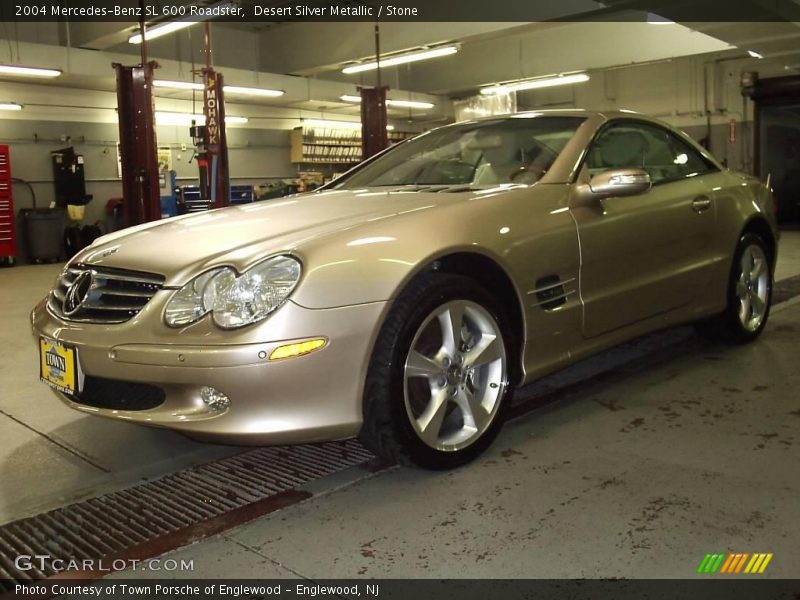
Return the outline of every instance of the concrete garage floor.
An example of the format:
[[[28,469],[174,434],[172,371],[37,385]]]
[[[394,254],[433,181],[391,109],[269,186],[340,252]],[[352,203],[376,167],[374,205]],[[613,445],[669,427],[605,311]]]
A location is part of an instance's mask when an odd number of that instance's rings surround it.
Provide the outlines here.
[[[794,474],[800,461],[800,373],[797,369],[797,336],[800,331],[800,301],[796,298],[776,308],[762,340],[748,347],[730,348],[702,341],[683,327],[603,355],[520,392],[524,395],[621,364],[621,374],[606,382],[577,389],[558,401],[508,424],[490,451],[473,465],[445,474],[396,467],[362,479],[334,478],[311,499],[171,554],[194,560],[195,571],[174,576],[233,577],[691,577],[706,552],[774,552],[766,577],[795,577],[800,543],[800,487]],[[0,482],[0,524],[237,452],[241,449],[199,444],[172,433],[83,416],[62,406],[38,380],[37,357],[26,319],[31,306],[50,287],[58,266],[34,266],[0,271],[0,308],[7,324],[0,332]],[[787,232],[783,238],[777,274],[779,280],[800,273],[800,232]],[[645,348],[649,359],[627,363]]]
[[[660,365],[631,374],[611,385],[586,391],[508,424],[488,454],[469,466],[446,474],[395,468],[267,516],[226,533],[169,554],[170,558],[194,560],[194,573],[172,573],[169,577],[330,578],[368,577],[381,578],[691,578],[706,552],[774,552],[774,557],[763,577],[796,578],[800,540],[800,487],[795,472],[800,460],[800,374],[797,369],[797,336],[800,331],[800,302],[791,302],[777,309],[762,342],[749,347],[731,348],[711,344],[690,336],[671,346]],[[122,572],[116,578],[160,576],[164,573]]]

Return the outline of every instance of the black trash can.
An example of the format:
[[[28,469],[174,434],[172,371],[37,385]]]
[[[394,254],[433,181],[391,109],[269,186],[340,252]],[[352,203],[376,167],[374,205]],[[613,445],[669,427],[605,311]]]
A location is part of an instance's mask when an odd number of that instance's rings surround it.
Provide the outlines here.
[[[61,257],[62,253],[64,230],[64,209],[36,208],[38,209],[22,209],[20,212],[24,222],[28,255],[30,262],[57,262]]]

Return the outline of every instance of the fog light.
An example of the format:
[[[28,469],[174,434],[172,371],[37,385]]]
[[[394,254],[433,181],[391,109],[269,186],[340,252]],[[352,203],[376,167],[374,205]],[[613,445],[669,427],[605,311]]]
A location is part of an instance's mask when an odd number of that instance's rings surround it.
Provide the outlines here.
[[[200,391],[200,395],[202,400],[210,409],[219,411],[227,409],[230,405],[230,400],[226,395],[212,387],[208,386],[203,386]]]
[[[317,339],[280,346],[273,351],[268,359],[275,360],[299,356],[307,354],[323,347],[326,343],[326,339]]]

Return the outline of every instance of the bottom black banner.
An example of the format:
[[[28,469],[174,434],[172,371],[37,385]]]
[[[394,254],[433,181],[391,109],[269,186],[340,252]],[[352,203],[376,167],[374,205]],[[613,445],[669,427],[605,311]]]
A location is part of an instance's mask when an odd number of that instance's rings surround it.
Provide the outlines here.
[[[206,600],[227,599],[266,600],[272,598],[299,599],[370,598],[426,600],[480,600],[489,599],[508,600],[525,599],[548,600],[648,600],[652,599],[747,600],[800,599],[800,580],[745,580],[733,578],[689,580],[547,580],[535,579],[513,580],[435,580],[431,579],[405,580],[356,579],[352,580],[187,580],[114,580],[82,581],[77,579],[49,580],[28,583],[2,582],[3,593],[0,598],[129,599],[135,598],[184,599],[198,598]]]

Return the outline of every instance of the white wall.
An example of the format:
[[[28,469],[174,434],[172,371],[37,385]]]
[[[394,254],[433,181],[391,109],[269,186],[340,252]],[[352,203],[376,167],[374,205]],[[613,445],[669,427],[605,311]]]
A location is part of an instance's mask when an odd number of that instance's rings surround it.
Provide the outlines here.
[[[122,196],[121,181],[118,176],[116,144],[119,137],[117,124],[14,120],[2,119],[0,123],[0,144],[10,144],[12,176],[28,181],[34,190],[38,207],[48,207],[55,197],[50,152],[72,145],[84,157],[87,194],[92,194],[95,198],[87,205],[84,223],[107,220],[105,209],[108,199]],[[259,185],[272,178],[292,178],[297,169],[289,161],[289,132],[285,130],[228,129],[230,175],[232,183]],[[170,146],[179,184],[197,183],[197,162],[189,163],[192,146],[187,127],[159,126],[156,131],[159,146]],[[13,187],[14,202],[16,211],[34,206],[30,191],[24,184],[15,183]],[[22,222],[18,219],[20,246],[19,259],[24,262],[25,258],[24,232]],[[181,149],[182,143],[186,145],[186,152]],[[62,136],[70,139],[61,141]]]
[[[719,159],[725,161],[732,169],[752,171],[753,142],[752,137],[753,104],[741,95],[740,80],[743,72],[758,71],[763,78],[785,75],[781,68],[754,59],[728,58],[715,54],[683,58],[615,69],[593,71],[589,82],[567,87],[521,92],[518,96],[519,110],[541,108],[581,108],[589,110],[631,110],[659,118],[684,130],[698,140],[708,136],[708,116],[706,112],[706,94],[711,124],[711,151]],[[735,121],[736,140],[733,144],[729,140],[730,121]]]

